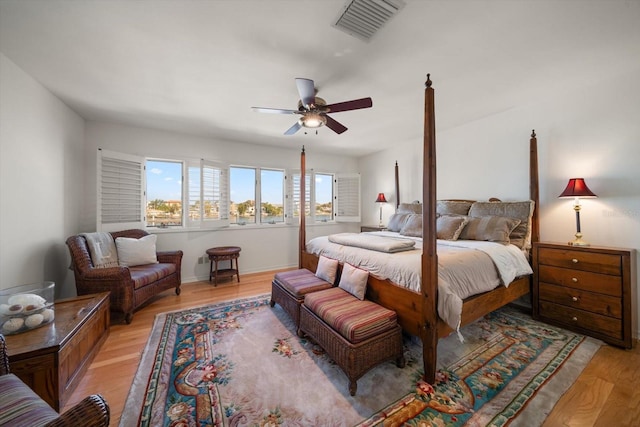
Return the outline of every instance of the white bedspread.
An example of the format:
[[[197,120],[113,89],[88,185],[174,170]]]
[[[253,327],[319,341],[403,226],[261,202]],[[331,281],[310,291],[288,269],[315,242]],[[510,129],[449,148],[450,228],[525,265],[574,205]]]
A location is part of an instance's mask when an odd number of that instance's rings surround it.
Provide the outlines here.
[[[517,277],[533,273],[524,253],[514,245],[503,245],[498,243],[475,241],[452,241],[438,240],[438,314],[451,328],[458,330],[462,311],[462,300],[470,296],[491,290],[500,285],[507,286]],[[328,236],[313,238],[306,246],[308,253],[321,254],[363,268],[379,278],[388,279],[397,284],[408,288],[415,292],[421,292],[421,268],[422,238],[409,238],[416,242],[415,249],[396,253],[387,253],[337,244],[329,241]],[[365,233],[397,238],[399,233],[379,232]]]
[[[380,236],[373,233],[341,233],[328,236],[328,240],[334,243],[366,249],[390,253],[394,253],[408,250],[412,250],[415,246],[415,241],[411,239],[388,236]]]

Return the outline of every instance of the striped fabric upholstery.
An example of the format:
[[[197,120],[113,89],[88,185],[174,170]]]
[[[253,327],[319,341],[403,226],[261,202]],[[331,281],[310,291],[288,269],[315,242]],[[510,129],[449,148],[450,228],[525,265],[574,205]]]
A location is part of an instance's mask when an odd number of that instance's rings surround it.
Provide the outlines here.
[[[308,308],[351,343],[355,344],[387,331],[396,327],[397,316],[395,312],[370,301],[362,301],[340,288],[332,288],[309,294],[305,297],[304,304]]]
[[[43,400],[22,382],[19,378],[12,374],[0,375],[0,425],[15,426],[30,426],[28,427],[42,426],[58,418],[58,414]]]
[[[333,286],[324,280],[319,278],[313,273],[306,269],[299,269],[276,273],[274,277],[274,281],[298,299],[302,298],[309,293],[329,288]]]
[[[164,263],[157,263],[131,267],[128,267],[133,281],[134,281],[134,289],[139,289],[150,284],[155,282],[176,272],[176,264]]]

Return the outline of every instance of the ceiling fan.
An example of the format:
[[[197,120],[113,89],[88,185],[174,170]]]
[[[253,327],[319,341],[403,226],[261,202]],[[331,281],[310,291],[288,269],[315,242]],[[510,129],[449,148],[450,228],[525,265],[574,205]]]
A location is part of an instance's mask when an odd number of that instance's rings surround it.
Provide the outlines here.
[[[325,125],[339,135],[348,129],[327,114],[332,113],[368,108],[372,107],[372,101],[369,97],[360,99],[331,104],[326,104],[325,100],[316,96],[316,89],[313,80],[302,78],[295,78],[296,84],[300,97],[297,110],[276,109],[272,108],[252,107],[253,110],[257,112],[279,114],[297,114],[301,115],[300,119],[290,128],[283,134],[288,135],[294,135],[301,127],[310,128],[318,128]]]

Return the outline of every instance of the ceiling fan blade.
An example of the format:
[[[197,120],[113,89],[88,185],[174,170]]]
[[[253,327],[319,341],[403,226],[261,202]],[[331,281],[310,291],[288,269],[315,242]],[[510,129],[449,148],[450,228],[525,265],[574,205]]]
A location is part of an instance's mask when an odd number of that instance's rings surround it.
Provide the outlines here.
[[[343,125],[327,115],[325,115],[326,119],[326,126],[331,129],[338,134],[345,132],[348,128]]]
[[[303,106],[307,107],[308,106],[315,103],[315,88],[314,81],[309,79],[303,78],[295,78],[296,84]]]
[[[276,109],[274,108],[252,107],[251,107],[253,111],[262,113],[283,114],[299,114],[299,111],[295,110]]]
[[[284,135],[292,135],[296,133],[301,127],[301,123],[297,122],[295,124],[284,133]]]
[[[336,112],[346,111],[359,109],[368,108],[372,107],[372,99],[369,97],[365,98],[349,101],[326,105],[325,108],[327,108],[329,112],[335,113]]]

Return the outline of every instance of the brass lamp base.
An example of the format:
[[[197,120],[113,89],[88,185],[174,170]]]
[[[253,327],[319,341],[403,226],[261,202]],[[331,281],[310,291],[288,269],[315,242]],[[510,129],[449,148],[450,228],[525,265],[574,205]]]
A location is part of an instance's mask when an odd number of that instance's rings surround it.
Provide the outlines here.
[[[580,246],[585,247],[590,246],[590,243],[586,242],[583,240],[582,239],[582,234],[580,233],[576,233],[575,236],[576,238],[572,241],[568,242],[568,245],[573,246]]]

